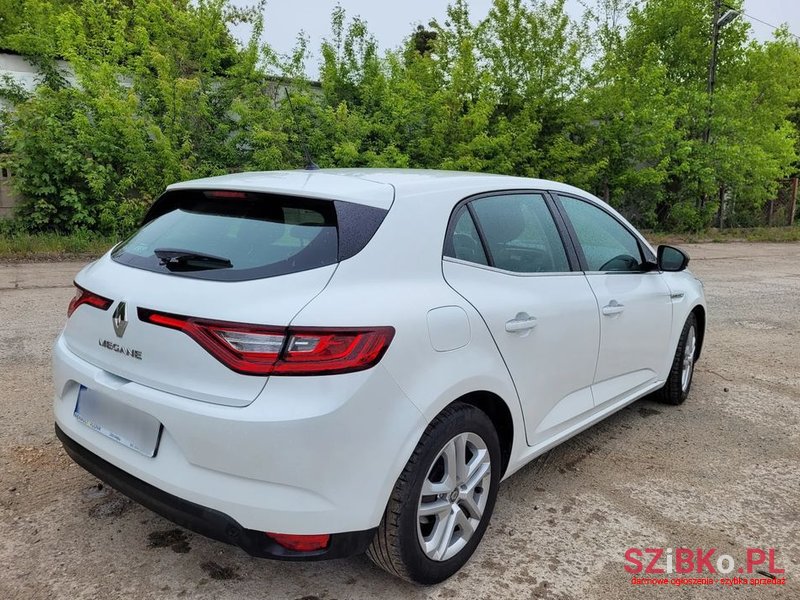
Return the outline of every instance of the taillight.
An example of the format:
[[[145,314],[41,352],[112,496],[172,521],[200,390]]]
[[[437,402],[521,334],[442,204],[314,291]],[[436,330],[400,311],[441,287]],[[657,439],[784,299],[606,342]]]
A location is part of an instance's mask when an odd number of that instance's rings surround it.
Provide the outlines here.
[[[325,549],[329,544],[331,536],[329,534],[309,535],[277,534],[279,533],[266,533],[267,536],[283,547],[293,551],[304,552],[316,551]]]
[[[113,300],[101,296],[87,290],[75,284],[76,290],[75,294],[68,305],[67,316],[69,318],[79,306],[86,304],[104,311],[108,309],[112,304]]]
[[[389,327],[366,329],[311,329],[291,328],[288,333],[288,340],[279,361],[276,365],[275,374],[296,374],[339,373],[363,370],[376,364],[384,354],[394,335],[394,329]]]
[[[208,320],[162,313],[139,307],[138,314],[141,321],[182,331],[191,337],[218,360],[233,370],[243,374],[258,375],[311,375],[345,373],[368,369],[377,364],[390,344],[395,332],[392,327],[348,328],[281,328]]]

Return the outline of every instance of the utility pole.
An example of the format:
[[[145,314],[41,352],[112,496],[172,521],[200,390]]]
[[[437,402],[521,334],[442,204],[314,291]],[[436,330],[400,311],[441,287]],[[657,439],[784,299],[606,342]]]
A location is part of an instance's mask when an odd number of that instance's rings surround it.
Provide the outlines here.
[[[723,4],[722,0],[714,0],[713,18],[712,27],[711,42],[712,48],[708,74],[707,89],[708,103],[706,128],[703,133],[703,140],[705,144],[710,144],[711,125],[711,121],[713,114],[713,97],[715,88],[720,34],[721,29],[739,16],[739,11],[730,8],[722,15],[722,10]],[[722,187],[720,187],[720,205],[718,213],[718,224],[721,228],[723,215],[723,209],[722,205],[724,201],[725,195]],[[700,197],[700,209],[704,206],[707,199],[705,195]]]
[[[712,23],[711,44],[712,48],[707,81],[707,104],[706,126],[703,132],[703,141],[707,146],[710,142],[711,122],[713,112],[713,95],[715,86],[720,27],[719,26],[719,20],[721,9],[721,0],[714,0],[714,5]],[[698,207],[702,210],[707,200],[707,194],[703,193],[698,200]]]
[[[712,44],[712,49],[708,73],[707,87],[708,103],[708,119],[706,128],[703,137],[704,142],[708,144],[710,137],[710,121],[713,111],[713,97],[716,81],[717,62],[718,58],[720,33],[723,28],[739,16],[739,11],[733,9],[729,9],[723,14],[721,14],[723,4],[722,0],[714,0],[714,5],[711,40]]]
[[[723,27],[739,16],[739,10],[728,9],[721,16],[722,8],[722,0],[714,0],[714,18],[711,29],[711,61],[708,66],[708,120],[706,124],[706,128],[703,134],[703,141],[707,144],[711,136],[711,116],[713,112],[714,102],[714,87],[717,83],[717,57],[719,54],[719,34]]]
[[[716,75],[719,41],[719,35],[721,27],[720,22],[720,15],[722,3],[721,0],[714,0],[713,20],[711,40],[712,44],[712,49],[708,75],[707,88],[709,107],[709,119],[704,134],[704,142],[708,143],[710,136],[710,118],[712,113],[713,103],[713,96],[716,80]]]

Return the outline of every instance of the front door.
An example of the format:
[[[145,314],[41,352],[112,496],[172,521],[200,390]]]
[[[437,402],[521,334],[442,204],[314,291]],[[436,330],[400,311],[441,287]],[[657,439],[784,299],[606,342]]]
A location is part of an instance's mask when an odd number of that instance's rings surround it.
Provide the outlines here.
[[[669,290],[660,273],[647,263],[637,238],[617,219],[597,205],[572,197],[560,196],[559,200],[572,227],[585,262],[586,276],[596,298],[601,322],[600,349],[593,387],[595,404],[613,402],[657,382],[663,375],[671,331],[672,303]]]

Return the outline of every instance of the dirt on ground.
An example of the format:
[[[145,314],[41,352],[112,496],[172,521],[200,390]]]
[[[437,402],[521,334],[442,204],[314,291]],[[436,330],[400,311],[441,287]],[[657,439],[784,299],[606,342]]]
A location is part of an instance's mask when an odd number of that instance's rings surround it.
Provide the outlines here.
[[[709,307],[708,335],[689,400],[680,407],[663,406],[645,398],[542,456],[502,484],[492,524],[476,554],[460,573],[437,587],[417,587],[392,578],[361,557],[322,563],[283,563],[250,558],[243,551],[180,529],[100,483],[66,457],[53,433],[50,348],[63,323],[78,263],[0,264],[0,598],[268,598],[294,600],[454,598],[588,600],[643,598],[800,598],[800,244],[729,243],[686,246],[692,257],[690,268],[705,281]],[[624,552],[630,548],[717,548],[716,556],[729,553],[741,567],[748,547],[776,549],[776,567],[785,570],[786,585],[688,586],[634,585],[625,568]],[[752,576],[774,581],[772,574]]]

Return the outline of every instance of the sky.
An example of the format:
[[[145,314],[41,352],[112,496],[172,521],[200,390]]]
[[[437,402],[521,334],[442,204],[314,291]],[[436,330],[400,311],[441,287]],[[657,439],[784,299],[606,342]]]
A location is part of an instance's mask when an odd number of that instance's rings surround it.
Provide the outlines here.
[[[265,39],[279,53],[289,53],[293,47],[299,31],[303,30],[310,39],[310,47],[314,54],[307,65],[307,73],[315,78],[318,73],[319,54],[318,50],[323,38],[330,36],[330,16],[332,8],[337,4],[337,0],[267,0]],[[338,0],[349,16],[359,16],[367,21],[370,30],[384,49],[398,47],[416,24],[425,24],[432,18],[443,19],[449,0]],[[753,17],[774,25],[787,23],[794,34],[800,36],[800,0],[744,0],[744,11]],[[479,20],[487,14],[492,0],[470,0],[470,6],[473,20]],[[772,29],[749,18],[753,34],[759,41],[771,38]],[[567,0],[568,11],[575,17],[581,16],[583,10],[579,0]],[[233,0],[236,5],[247,5],[249,0]],[[242,29],[236,35],[247,35]]]

